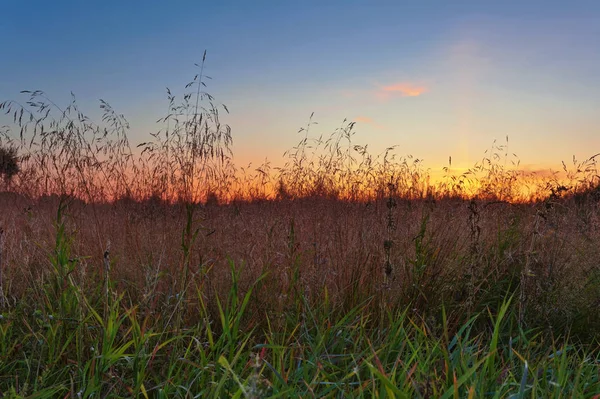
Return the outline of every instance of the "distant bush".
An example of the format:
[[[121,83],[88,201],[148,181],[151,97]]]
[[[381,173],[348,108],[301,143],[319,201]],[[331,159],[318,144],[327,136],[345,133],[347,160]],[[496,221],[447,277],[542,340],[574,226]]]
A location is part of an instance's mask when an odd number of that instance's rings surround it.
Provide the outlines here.
[[[18,174],[20,169],[19,166],[18,156],[16,148],[8,147],[0,147],[0,174],[6,181],[10,181],[17,174]]]

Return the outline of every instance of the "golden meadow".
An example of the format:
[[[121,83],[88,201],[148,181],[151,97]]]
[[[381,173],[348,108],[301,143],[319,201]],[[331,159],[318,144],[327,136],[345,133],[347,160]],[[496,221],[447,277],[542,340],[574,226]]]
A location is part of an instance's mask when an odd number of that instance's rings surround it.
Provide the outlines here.
[[[558,173],[531,173],[520,168],[517,157],[509,152],[508,138],[492,145],[471,169],[457,175],[450,164],[436,180],[417,157],[399,155],[393,146],[381,154],[371,154],[350,120],[327,136],[321,136],[312,115],[298,134],[299,143],[286,152],[279,168],[268,164],[243,168],[234,164],[233,147],[234,132],[220,120],[230,111],[206,91],[202,68],[179,96],[167,91],[168,113],[142,143],[130,143],[126,119],[102,100],[100,121],[91,121],[75,102],[57,104],[40,91],[23,92],[20,100],[0,103],[6,125],[0,129],[0,171],[3,191],[0,195],[0,392],[6,397],[248,397],[379,397],[384,398],[543,397],[596,397],[600,391],[598,336],[600,295],[600,195],[596,157],[567,163]]]

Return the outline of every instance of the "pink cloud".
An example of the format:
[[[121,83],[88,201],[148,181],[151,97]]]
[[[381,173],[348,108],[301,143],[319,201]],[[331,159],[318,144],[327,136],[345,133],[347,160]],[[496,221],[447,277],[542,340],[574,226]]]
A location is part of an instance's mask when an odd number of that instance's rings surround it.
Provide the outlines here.
[[[363,116],[357,116],[357,117],[353,119],[357,122],[366,123],[373,123],[373,122],[372,118],[367,117]]]
[[[364,116],[358,116],[354,118],[354,121],[360,123],[369,124],[374,127],[378,129],[385,130],[386,128],[385,126],[375,122],[372,118]]]
[[[385,92],[398,92],[405,96],[409,96],[411,97],[420,95],[426,91],[426,88],[421,86],[417,86],[410,84],[404,83],[394,84],[394,85],[385,86],[381,89]]]
[[[387,100],[394,96],[409,97],[416,97],[428,91],[427,87],[410,83],[402,82],[381,87],[376,93],[376,97],[382,100]]]
[[[353,100],[368,97],[375,98],[381,101],[387,101],[393,98],[400,97],[417,97],[430,90],[424,85],[405,82],[401,82],[387,85],[375,84],[377,88],[373,89],[366,88],[361,90],[355,90],[347,89],[338,91],[338,94],[349,100]],[[364,120],[357,120],[357,121],[370,123]]]

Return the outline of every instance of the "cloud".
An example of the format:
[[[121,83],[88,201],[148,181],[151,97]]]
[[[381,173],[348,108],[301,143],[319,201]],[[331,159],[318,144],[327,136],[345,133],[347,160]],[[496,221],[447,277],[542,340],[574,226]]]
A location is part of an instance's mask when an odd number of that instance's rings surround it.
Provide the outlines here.
[[[411,97],[420,95],[426,91],[426,88],[422,86],[418,86],[410,84],[404,83],[394,84],[394,85],[385,86],[381,89],[385,92],[399,92],[402,96],[406,96]]]
[[[368,124],[378,129],[385,130],[386,128],[385,126],[375,122],[372,118],[364,116],[358,116],[354,118],[354,122]]]
[[[417,97],[431,90],[424,84],[404,82],[387,84],[380,84],[375,82],[369,87],[365,87],[357,89],[344,89],[337,91],[337,96],[343,97],[346,101],[350,101],[354,102],[368,100],[378,100],[381,102],[386,102],[395,98],[404,97]],[[356,120],[359,122],[368,123],[372,123],[372,121],[360,120]]]
[[[408,97],[416,97],[428,91],[427,87],[410,83],[403,82],[399,83],[383,86],[376,92],[376,97],[382,100],[387,100],[395,96]]]
[[[367,123],[373,123],[373,122],[372,118],[367,117],[363,116],[358,116],[354,118],[355,123],[356,122]]]

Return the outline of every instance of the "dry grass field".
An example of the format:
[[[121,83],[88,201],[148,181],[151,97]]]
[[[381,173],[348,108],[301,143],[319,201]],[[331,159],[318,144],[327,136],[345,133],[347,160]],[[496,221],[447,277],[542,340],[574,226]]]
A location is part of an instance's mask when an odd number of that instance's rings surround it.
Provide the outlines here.
[[[165,126],[142,143],[129,145],[126,119],[102,101],[103,120],[97,126],[78,109],[75,100],[63,108],[39,92],[27,92],[23,102],[7,101],[0,105],[10,124],[1,129],[3,191],[0,195],[0,393],[5,397],[185,397],[331,397],[447,398],[482,397],[598,397],[600,390],[598,334],[600,327],[600,195],[595,157],[565,167],[562,174],[542,177],[523,171],[504,145],[495,145],[466,174],[454,175],[449,165],[444,179],[434,182],[417,158],[397,156],[392,148],[377,156],[355,142],[353,122],[345,122],[329,138],[313,138],[312,121],[300,132],[300,143],[285,154],[284,167],[243,169],[233,163],[231,130],[219,120],[227,109],[202,90],[200,73],[180,98],[169,93],[170,112],[160,123]]]

